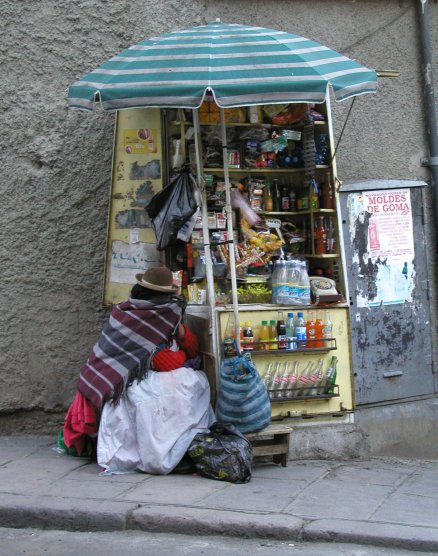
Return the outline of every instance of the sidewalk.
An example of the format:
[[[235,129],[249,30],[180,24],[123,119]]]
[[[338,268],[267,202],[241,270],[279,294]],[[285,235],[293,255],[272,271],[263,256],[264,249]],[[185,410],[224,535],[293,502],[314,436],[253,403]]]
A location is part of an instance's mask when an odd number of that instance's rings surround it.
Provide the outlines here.
[[[389,458],[374,458],[368,461],[290,461],[286,468],[266,463],[254,463],[252,479],[248,484],[238,485],[206,479],[196,475],[182,475],[154,476],[142,474],[99,476],[100,467],[85,460],[60,454],[55,451],[56,439],[51,437],[0,437],[0,526],[22,528],[28,527],[90,531],[109,531],[131,529],[158,532],[162,531],[198,535],[219,534],[248,537],[267,537],[287,540],[348,542],[438,552],[438,461],[401,460]]]

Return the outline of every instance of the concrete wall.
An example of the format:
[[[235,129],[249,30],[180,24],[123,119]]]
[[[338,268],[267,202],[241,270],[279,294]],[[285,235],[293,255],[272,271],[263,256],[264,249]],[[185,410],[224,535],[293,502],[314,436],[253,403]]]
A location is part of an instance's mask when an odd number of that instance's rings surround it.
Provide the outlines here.
[[[107,314],[101,303],[112,152],[114,115],[67,112],[64,89],[76,79],[127,46],[149,36],[201,24],[220,16],[223,21],[272,27],[304,35],[338,50],[372,68],[400,70],[400,79],[381,79],[378,94],[358,97],[338,151],[338,168],[341,179],[380,178],[428,179],[428,171],[419,164],[426,153],[417,13],[416,0],[270,0],[144,0],[139,2],[94,0],[58,2],[54,0],[1,0],[0,9],[3,30],[0,37],[2,74],[0,85],[1,228],[0,255],[1,290],[0,333],[0,431],[48,432],[59,428],[74,393],[79,370],[96,339]],[[435,233],[432,224],[431,193],[428,189],[425,200],[431,258],[430,265],[434,268]],[[339,136],[350,102],[334,105],[335,136]],[[438,4],[430,4],[431,30],[438,29]],[[438,76],[438,34],[434,32],[434,74]],[[435,273],[431,271],[432,295],[436,289]]]

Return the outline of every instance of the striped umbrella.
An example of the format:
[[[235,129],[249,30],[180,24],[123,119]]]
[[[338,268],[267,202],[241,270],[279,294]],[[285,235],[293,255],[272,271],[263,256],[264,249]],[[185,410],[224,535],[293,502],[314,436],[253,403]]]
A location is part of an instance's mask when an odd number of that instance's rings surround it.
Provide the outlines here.
[[[104,110],[111,111],[140,107],[156,107],[193,108],[198,182],[203,193],[202,216],[204,238],[208,237],[207,214],[200,159],[201,153],[198,109],[207,92],[212,93],[220,109],[228,233],[233,238],[229,174],[228,170],[224,108],[249,105],[284,103],[323,103],[330,85],[338,101],[365,93],[375,92],[377,87],[377,73],[314,41],[282,31],[236,24],[224,24],[218,20],[209,24],[143,41],[123,51],[71,85],[68,90],[69,108],[92,110],[97,102]],[[230,247],[229,252],[233,304],[236,327],[236,341],[240,350],[238,327],[239,321],[234,249]],[[214,308],[215,298],[211,265],[206,266],[210,305]],[[210,246],[206,241],[205,250],[206,260],[210,260]],[[214,319],[212,319],[212,338],[216,338]]]
[[[361,65],[347,57],[311,40],[278,30],[215,21],[209,24],[145,40],[123,51],[83,77],[68,88],[68,101],[71,108],[92,110],[96,101],[100,102],[104,110],[117,110],[138,107],[162,107],[199,108],[207,91],[212,92],[219,107],[230,107],[263,104],[299,102],[316,103],[324,102],[328,86],[332,87],[336,101],[340,101],[359,94],[375,92],[377,87],[376,72]]]

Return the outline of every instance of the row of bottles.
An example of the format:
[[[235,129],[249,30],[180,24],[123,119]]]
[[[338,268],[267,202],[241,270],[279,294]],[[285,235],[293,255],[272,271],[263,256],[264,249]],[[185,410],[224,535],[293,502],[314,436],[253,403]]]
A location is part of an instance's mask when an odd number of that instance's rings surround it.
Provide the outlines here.
[[[301,259],[291,259],[287,260],[281,258],[275,262],[271,278],[272,296],[272,303],[282,305],[309,305],[311,301],[310,292],[310,283],[306,261]]]
[[[311,209],[316,210],[320,208],[327,209],[335,209],[335,197],[333,183],[330,170],[326,171],[323,181],[319,185],[314,179],[309,190],[306,188],[300,191],[298,195],[294,188],[280,183],[279,179],[275,179],[271,182],[266,180],[263,185],[263,199],[256,205],[267,212],[289,212],[302,211]]]
[[[303,364],[303,368],[300,370],[300,364],[297,360],[291,364],[290,362],[283,363],[279,362],[274,365],[271,361],[268,365],[263,380],[272,401],[278,400],[295,398],[304,396],[333,395],[335,392],[335,387],[337,375],[337,357],[332,357],[329,365],[325,370],[323,359],[316,361],[309,361]]]
[[[333,325],[330,316],[330,312],[326,309],[323,315],[322,310],[314,311],[309,309],[304,319],[304,313],[300,311],[295,316],[293,312],[288,312],[286,321],[283,312],[279,312],[278,319],[262,320],[258,332],[257,340],[255,337],[253,328],[249,320],[240,326],[240,343],[243,351],[259,351],[309,349],[316,348],[323,349],[332,347]],[[228,320],[223,344],[226,355],[235,354],[235,326],[234,315],[230,314]]]

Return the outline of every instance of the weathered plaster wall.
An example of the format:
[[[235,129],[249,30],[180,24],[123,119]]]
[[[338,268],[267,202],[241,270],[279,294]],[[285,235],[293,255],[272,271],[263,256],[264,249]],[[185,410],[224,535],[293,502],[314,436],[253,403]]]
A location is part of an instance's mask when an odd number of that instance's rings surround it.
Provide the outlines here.
[[[3,29],[0,38],[1,60],[0,100],[1,214],[0,241],[0,430],[7,432],[18,425],[23,430],[50,430],[59,426],[73,395],[78,372],[98,334],[107,313],[101,304],[113,136],[114,115],[67,112],[64,91],[71,82],[119,51],[142,38],[203,23],[219,17],[224,21],[251,24],[283,29],[315,39],[371,67],[399,70],[401,78],[381,80],[379,94],[358,97],[338,152],[338,165],[340,178],[429,178],[420,161],[426,154],[422,108],[422,89],[418,42],[417,2],[413,0],[270,0],[144,0],[139,2],[94,0],[40,0],[0,0],[0,17]],[[339,136],[350,102],[334,106],[335,135]],[[438,28],[438,6],[431,2],[431,29]],[[434,34],[435,78],[438,74],[438,34]],[[429,231],[431,250],[435,247],[433,231]],[[425,195],[430,218],[429,192]]]

